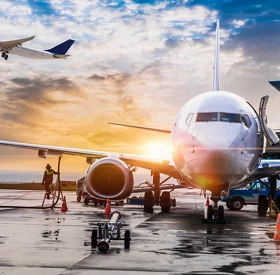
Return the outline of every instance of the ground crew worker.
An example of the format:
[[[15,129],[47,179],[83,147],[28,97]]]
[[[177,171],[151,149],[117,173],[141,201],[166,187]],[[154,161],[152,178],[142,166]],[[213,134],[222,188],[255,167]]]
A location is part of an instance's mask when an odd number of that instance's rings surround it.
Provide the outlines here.
[[[50,199],[50,192],[51,194],[50,185],[52,184],[53,180],[53,174],[57,175],[58,173],[52,169],[50,164],[47,164],[45,172],[43,177],[42,184],[43,186],[44,184],[44,188],[46,192],[46,195],[47,199]]]

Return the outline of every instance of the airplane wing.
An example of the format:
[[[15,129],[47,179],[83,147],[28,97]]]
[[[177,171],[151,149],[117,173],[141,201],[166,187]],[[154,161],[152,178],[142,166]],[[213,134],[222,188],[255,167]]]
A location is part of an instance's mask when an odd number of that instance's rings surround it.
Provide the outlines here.
[[[8,52],[14,48],[15,48],[22,45],[23,43],[31,40],[34,39],[35,36],[32,36],[27,38],[21,39],[8,41],[0,42],[0,51],[7,52]]]
[[[63,154],[76,156],[80,156],[89,158],[98,159],[107,157],[111,157],[118,158],[125,162],[129,165],[144,168],[150,170],[155,170],[161,173],[172,177],[176,179],[182,180],[182,176],[178,170],[170,160],[166,160],[154,158],[149,156],[145,156],[129,154],[125,154],[110,152],[106,152],[80,149],[61,147],[43,145],[23,143],[7,141],[0,141],[0,146],[5,146],[26,149],[37,150],[39,156],[44,158],[48,155],[63,155]]]

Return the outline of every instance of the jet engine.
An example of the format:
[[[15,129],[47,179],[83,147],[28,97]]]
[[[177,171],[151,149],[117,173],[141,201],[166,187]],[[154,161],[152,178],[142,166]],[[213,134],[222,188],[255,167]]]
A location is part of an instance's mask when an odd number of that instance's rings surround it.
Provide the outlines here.
[[[129,166],[124,162],[116,158],[103,158],[94,162],[89,168],[85,179],[86,187],[87,192],[92,196],[100,199],[123,200],[130,196],[132,192],[134,183],[132,171],[131,171]]]

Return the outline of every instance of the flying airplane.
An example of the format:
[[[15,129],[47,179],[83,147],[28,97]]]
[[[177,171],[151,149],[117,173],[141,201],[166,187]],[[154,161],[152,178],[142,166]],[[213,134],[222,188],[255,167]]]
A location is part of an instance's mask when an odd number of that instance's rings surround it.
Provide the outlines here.
[[[0,51],[2,52],[2,56],[6,61],[8,58],[8,54],[18,55],[20,56],[37,59],[46,59],[61,58],[66,59],[69,55],[66,54],[69,49],[75,41],[75,40],[70,39],[50,49],[42,51],[35,50],[23,47],[22,48],[22,44],[33,39],[34,39],[35,36],[30,36],[32,37],[21,39],[8,41],[0,42]]]
[[[224,220],[224,209],[222,205],[218,205],[221,191],[244,186],[249,182],[260,178],[269,177],[272,185],[280,173],[280,165],[262,160],[262,156],[264,145],[264,136],[271,145],[279,146],[279,139],[276,133],[267,125],[266,110],[268,96],[262,97],[258,114],[250,103],[243,98],[232,93],[220,90],[219,81],[219,21],[217,21],[216,27],[213,90],[197,95],[186,103],[177,114],[172,129],[167,130],[119,124],[125,126],[160,132],[164,134],[170,134],[173,150],[172,160],[165,159],[161,160],[139,155],[116,153],[32,144],[8,141],[0,141],[0,145],[21,148],[37,150],[39,157],[45,158],[49,155],[60,155],[65,154],[86,157],[86,161],[90,165],[85,178],[86,189],[89,194],[98,199],[123,200],[130,196],[133,189],[133,173],[136,167],[145,168],[152,171],[154,193],[149,192],[145,193],[144,206],[146,210],[153,207],[154,199],[158,198],[160,186],[166,179],[160,182],[160,175],[163,174],[176,179],[183,185],[192,185],[205,190],[210,190],[212,194],[211,199],[213,203],[207,207],[207,215],[208,219]],[[170,193],[165,191],[161,195],[159,203],[163,212],[169,212]],[[265,215],[268,205],[267,197],[259,197],[259,215]]]

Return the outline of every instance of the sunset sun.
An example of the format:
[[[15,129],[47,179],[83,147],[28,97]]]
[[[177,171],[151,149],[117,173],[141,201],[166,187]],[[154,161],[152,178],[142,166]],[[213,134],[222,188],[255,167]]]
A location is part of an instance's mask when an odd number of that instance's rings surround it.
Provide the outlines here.
[[[154,143],[149,143],[144,146],[144,154],[150,156],[157,158],[171,158],[172,154],[172,150],[170,144],[160,143],[152,142]]]

